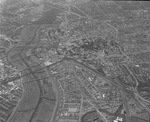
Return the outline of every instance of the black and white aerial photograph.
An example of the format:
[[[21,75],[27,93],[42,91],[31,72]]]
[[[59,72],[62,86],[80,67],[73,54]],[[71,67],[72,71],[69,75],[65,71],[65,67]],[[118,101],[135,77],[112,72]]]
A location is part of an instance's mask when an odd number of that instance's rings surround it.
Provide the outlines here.
[[[150,122],[150,1],[130,0],[0,0],[0,122]]]

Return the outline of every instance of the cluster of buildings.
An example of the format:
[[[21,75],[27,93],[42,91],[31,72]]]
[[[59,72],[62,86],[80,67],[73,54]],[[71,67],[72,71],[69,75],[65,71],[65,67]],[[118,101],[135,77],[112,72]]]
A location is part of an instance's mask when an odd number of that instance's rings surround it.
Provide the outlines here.
[[[22,96],[23,92],[23,91],[22,87],[17,87],[13,89],[9,92],[4,93],[0,94],[0,122],[6,122],[10,116],[20,100]]]
[[[6,66],[8,62],[0,60],[0,122],[6,122],[12,113],[14,109],[17,105],[21,98],[23,93],[23,89],[22,85],[19,84],[21,80],[20,75],[16,73],[15,75],[15,69],[10,66]]]
[[[59,120],[58,122],[80,122],[83,114],[84,115],[89,111],[95,110],[94,106],[100,109],[106,111],[103,113],[113,113],[109,115],[111,116],[117,110],[119,105],[122,103],[122,99],[119,90],[114,86],[112,86],[105,81],[99,77],[91,73],[93,72],[88,72],[88,69],[85,68],[85,69],[78,66],[74,66],[67,68],[62,64],[56,69],[57,75],[55,74],[57,81],[60,86],[61,92],[60,90],[61,96],[61,104],[59,110],[58,116]],[[125,65],[118,65],[121,67],[119,67],[122,72],[125,76],[129,76],[132,77],[133,75],[129,68],[124,64]],[[122,121],[124,122],[125,121],[124,117],[120,116],[114,116],[117,118],[114,118],[114,122],[118,121],[118,122]],[[85,104],[85,101],[90,101],[90,104],[93,104],[93,106],[89,105],[89,103],[88,102],[87,106],[82,104]],[[132,81],[132,84],[135,84],[136,81]],[[133,80],[135,80],[134,78],[133,76]],[[90,75],[87,74],[90,73]],[[123,114],[122,114],[120,115],[125,115]]]
[[[71,103],[65,103],[64,106],[60,111],[59,117],[60,121],[61,122],[66,122],[68,120],[70,122],[79,122],[80,116],[80,110],[81,104]]]
[[[59,66],[56,72],[58,72],[57,76],[56,74],[55,77],[55,78],[59,86],[59,91],[60,97],[61,97],[59,101],[60,101],[59,110],[57,111],[59,111],[57,115],[57,117],[59,121],[60,122],[79,122],[79,121],[81,114],[81,110],[82,96],[77,86],[75,81],[70,76],[70,74],[67,69],[66,70],[63,66]]]
[[[55,78],[60,88],[60,98],[61,96],[59,112],[58,114],[59,122],[78,122],[80,121],[83,114],[92,109],[93,109],[93,106],[90,106],[87,108],[84,107],[83,104],[86,100],[91,102],[96,107],[102,107],[104,110],[105,108],[109,109],[110,106],[108,104],[110,103],[115,106],[118,105],[119,107],[119,103],[115,102],[120,100],[120,94],[116,92],[116,89],[112,88],[110,89],[107,83],[101,80],[103,79],[97,79],[87,76],[87,74],[80,68],[74,67],[74,69],[69,71],[67,71],[69,70],[62,65],[64,64],[60,65],[59,66],[57,70],[56,68],[55,77]]]

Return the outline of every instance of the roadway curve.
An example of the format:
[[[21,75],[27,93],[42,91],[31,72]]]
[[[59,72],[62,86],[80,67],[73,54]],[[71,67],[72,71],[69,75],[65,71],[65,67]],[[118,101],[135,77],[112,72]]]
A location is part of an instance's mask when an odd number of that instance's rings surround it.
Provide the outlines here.
[[[96,110],[91,110],[93,111],[90,111],[84,114],[81,119],[81,122],[90,122],[87,120],[91,120],[91,122],[93,122],[97,120],[97,122],[103,122],[103,120],[102,120],[98,117],[97,112]],[[111,113],[105,109],[99,109],[99,111],[106,113],[108,115],[112,116],[112,121],[113,122],[113,120],[115,120],[118,116],[123,118],[124,121],[122,122],[126,122],[125,117],[125,115],[121,114],[121,112],[123,109],[123,104],[121,104],[118,108],[116,112],[115,113]]]

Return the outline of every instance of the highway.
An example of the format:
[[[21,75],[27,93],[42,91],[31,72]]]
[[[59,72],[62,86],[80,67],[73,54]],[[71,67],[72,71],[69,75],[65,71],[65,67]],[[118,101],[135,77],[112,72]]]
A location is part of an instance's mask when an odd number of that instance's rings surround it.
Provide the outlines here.
[[[113,118],[116,118],[118,116],[124,116],[120,114],[122,113],[121,112],[123,108],[123,104],[121,104],[118,108],[116,112],[115,113],[111,113],[105,109],[99,109],[99,111],[103,112],[111,116],[113,116]],[[96,120],[100,119],[98,118],[100,117],[96,116],[97,112],[96,114],[97,111],[95,110],[91,110],[93,111],[90,111],[83,115],[81,119],[81,122],[87,122],[88,117],[90,117],[90,115],[92,119],[93,118],[94,119],[92,116],[93,115],[95,116],[95,121]]]
[[[131,122],[131,116],[129,114],[129,112],[130,114],[128,105],[127,96],[128,96],[134,100],[135,104],[137,104],[137,106],[143,106],[137,99],[133,92],[127,89],[123,86],[121,85],[119,81],[116,80],[118,79],[110,79],[105,76],[101,74],[95,70],[89,67],[88,67],[82,63],[75,60],[71,58],[65,57],[64,59],[71,62],[72,64],[77,66],[81,68],[81,67],[87,70],[91,73],[97,76],[98,77],[102,78],[104,80],[110,84],[114,85],[115,86],[120,90],[122,94],[122,98],[124,103],[125,110],[127,111],[127,116],[126,114],[128,122]],[[149,112],[146,108],[144,109],[148,112]]]

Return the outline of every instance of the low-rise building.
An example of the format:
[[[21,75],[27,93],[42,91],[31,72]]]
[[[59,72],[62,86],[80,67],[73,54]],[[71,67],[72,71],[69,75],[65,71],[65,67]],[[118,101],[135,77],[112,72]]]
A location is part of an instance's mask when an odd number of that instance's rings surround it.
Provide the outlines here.
[[[79,119],[79,113],[74,113],[66,111],[64,111],[64,112],[60,114],[60,118],[62,119],[66,119],[77,120]]]
[[[78,120],[74,120],[64,119],[60,119],[59,122],[80,122]]]

